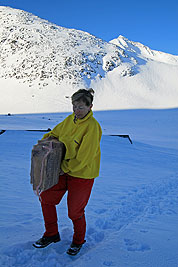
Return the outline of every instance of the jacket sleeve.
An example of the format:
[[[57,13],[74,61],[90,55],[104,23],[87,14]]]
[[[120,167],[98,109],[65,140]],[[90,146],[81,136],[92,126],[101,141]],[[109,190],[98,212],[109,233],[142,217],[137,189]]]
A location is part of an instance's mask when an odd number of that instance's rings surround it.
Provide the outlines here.
[[[59,136],[60,130],[63,125],[64,121],[60,123],[56,126],[55,126],[53,130],[43,135],[42,140],[48,137],[52,136],[58,138],[59,138]]]
[[[99,125],[97,124],[93,124],[95,125],[90,126],[87,133],[84,136],[80,145],[76,158],[72,159],[71,159],[67,162],[63,162],[66,170],[67,168],[69,172],[70,171],[74,172],[79,171],[90,164],[94,159],[96,155],[99,151],[100,149],[101,129]]]

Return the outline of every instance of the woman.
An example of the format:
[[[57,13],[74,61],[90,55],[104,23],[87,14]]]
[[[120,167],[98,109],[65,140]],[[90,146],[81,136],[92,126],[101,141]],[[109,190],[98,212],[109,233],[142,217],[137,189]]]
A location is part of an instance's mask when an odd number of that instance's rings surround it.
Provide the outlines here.
[[[61,165],[62,172],[60,175],[58,184],[47,190],[41,193],[40,198],[45,225],[46,230],[42,238],[41,238],[32,245],[38,248],[42,248],[47,246],[51,243],[60,241],[60,236],[58,230],[56,209],[56,205],[59,204],[64,194],[68,191],[67,201],[68,207],[68,215],[73,223],[74,231],[73,240],[67,253],[71,255],[76,255],[80,250],[85,241],[86,224],[85,217],[85,208],[89,199],[94,181],[94,179],[99,175],[100,159],[100,142],[102,133],[100,125],[93,116],[92,108],[93,96],[94,92],[93,89],[86,90],[84,89],[80,89],[72,95],[73,113],[67,117],[64,121],[59,124],[50,132],[44,135],[43,139],[52,136],[65,144],[66,150],[65,157]]]

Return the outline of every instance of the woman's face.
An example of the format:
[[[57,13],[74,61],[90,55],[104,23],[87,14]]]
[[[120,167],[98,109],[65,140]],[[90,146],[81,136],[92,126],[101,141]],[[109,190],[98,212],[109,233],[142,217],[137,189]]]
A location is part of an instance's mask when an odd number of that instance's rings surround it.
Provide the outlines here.
[[[77,101],[73,102],[73,110],[77,118],[80,119],[84,118],[88,113],[91,110],[92,106],[93,105],[88,106],[82,101]]]

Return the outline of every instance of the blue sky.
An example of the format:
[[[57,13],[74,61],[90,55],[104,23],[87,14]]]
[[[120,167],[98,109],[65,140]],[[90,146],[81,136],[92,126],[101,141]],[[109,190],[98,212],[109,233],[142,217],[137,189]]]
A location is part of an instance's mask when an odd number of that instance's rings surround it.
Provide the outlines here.
[[[81,0],[5,0],[0,1],[0,6],[9,6],[27,11],[56,24],[64,27],[82,30],[92,34],[107,41],[117,38],[120,34],[133,41],[137,41],[153,49],[176,55],[178,55],[178,0],[152,0],[148,1],[142,0],[87,0],[89,1]]]

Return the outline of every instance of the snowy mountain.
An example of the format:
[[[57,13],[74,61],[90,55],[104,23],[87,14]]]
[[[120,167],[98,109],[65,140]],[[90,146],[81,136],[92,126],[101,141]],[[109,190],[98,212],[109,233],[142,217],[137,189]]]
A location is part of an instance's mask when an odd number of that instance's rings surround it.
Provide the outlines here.
[[[145,108],[176,107],[178,103],[178,84],[176,80],[178,72],[178,56],[175,56],[152,50],[142,44],[133,42],[121,36],[109,42],[100,39],[86,32],[73,29],[69,29],[55,25],[34,15],[24,11],[2,6],[0,9],[0,86],[1,94],[0,113],[23,113],[46,112],[67,111],[71,110],[71,106],[69,98],[74,91],[79,88],[93,87],[96,92],[95,109]]]

